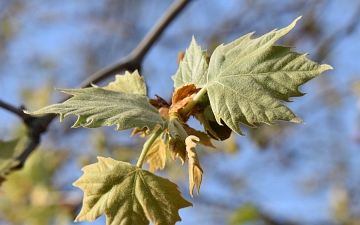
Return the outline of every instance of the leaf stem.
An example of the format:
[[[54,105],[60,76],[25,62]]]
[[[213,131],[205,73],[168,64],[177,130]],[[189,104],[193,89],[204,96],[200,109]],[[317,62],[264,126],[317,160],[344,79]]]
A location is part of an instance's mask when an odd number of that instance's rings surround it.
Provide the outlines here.
[[[144,145],[136,166],[140,168],[141,168],[145,160],[147,154],[149,150],[154,142],[162,133],[165,129],[159,128],[145,143]]]
[[[194,97],[191,102],[190,102],[182,109],[180,113],[182,117],[185,117],[196,104],[198,103],[202,96],[206,94],[207,93],[207,89],[206,86],[202,88]]]

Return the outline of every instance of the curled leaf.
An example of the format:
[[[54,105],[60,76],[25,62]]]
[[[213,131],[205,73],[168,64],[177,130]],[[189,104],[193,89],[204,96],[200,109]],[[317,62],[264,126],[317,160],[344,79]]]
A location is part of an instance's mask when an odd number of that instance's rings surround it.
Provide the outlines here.
[[[193,97],[193,93],[194,94],[200,90],[199,88],[196,88],[194,84],[188,84],[190,85],[186,85],[182,86],[175,90],[175,91],[172,98],[172,104],[170,108],[169,113],[178,112],[180,112],[188,103],[192,101]]]
[[[186,124],[183,125],[183,126],[188,135],[193,135],[199,138],[199,143],[205,146],[214,147],[209,136],[205,133],[194,129]]]
[[[201,139],[193,135],[191,135],[187,137],[185,141],[186,145],[186,149],[188,157],[188,161],[189,179],[189,184],[190,194],[193,198],[193,192],[194,186],[196,186],[197,194],[199,195],[200,186],[202,181],[202,177],[203,171],[201,167],[200,168],[200,163],[197,154],[195,150],[196,144],[195,142],[197,142]]]
[[[140,129],[136,127],[133,129],[133,131],[130,136],[131,136],[131,137],[136,135],[137,134],[138,134],[142,137],[144,137],[149,134],[149,132],[147,128],[148,127],[145,127],[141,129]]]

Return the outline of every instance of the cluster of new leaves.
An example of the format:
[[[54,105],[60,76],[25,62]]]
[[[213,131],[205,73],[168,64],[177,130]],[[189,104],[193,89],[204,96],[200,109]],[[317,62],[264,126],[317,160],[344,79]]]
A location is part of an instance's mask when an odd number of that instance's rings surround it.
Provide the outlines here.
[[[188,160],[190,194],[193,195],[194,187],[199,193],[203,172],[195,148],[197,143],[212,147],[211,139],[226,140],[232,131],[242,135],[239,125],[241,123],[253,127],[258,123],[274,124],[276,120],[302,122],[282,101],[289,102],[291,97],[303,96],[298,87],[326,70],[331,69],[329,65],[320,65],[308,60],[306,56],[292,51],[290,47],[277,46],[273,44],[293,29],[298,19],[282,30],[274,30],[256,39],[251,39],[251,34],[246,35],[229,44],[217,46],[209,61],[206,53],[193,39],[180,63],[178,71],[173,77],[175,90],[170,104],[158,96],[154,99],[147,99],[144,79],[136,72],[116,76],[116,80],[105,87],[93,87],[74,90],[60,90],[74,96],[63,103],[48,106],[30,114],[59,113],[61,121],[66,115],[77,115],[78,119],[73,127],[95,127],[116,125],[116,130],[134,129],[133,135],[139,133],[144,137],[151,135],[145,144],[136,166],[106,158],[99,157],[99,162],[83,168],[84,174],[74,185],[82,189],[84,194],[83,208],[75,221],[86,220],[93,221],[102,214],[107,215],[107,224],[172,224],[181,220],[178,214],[178,210],[192,205],[182,197],[176,185],[168,180],[157,176],[151,172],[165,168],[166,155],[171,155],[173,159],[180,158],[183,164]],[[186,122],[191,115],[197,118],[204,127],[204,132],[193,129]],[[150,165],[150,172],[141,169],[145,158]]]

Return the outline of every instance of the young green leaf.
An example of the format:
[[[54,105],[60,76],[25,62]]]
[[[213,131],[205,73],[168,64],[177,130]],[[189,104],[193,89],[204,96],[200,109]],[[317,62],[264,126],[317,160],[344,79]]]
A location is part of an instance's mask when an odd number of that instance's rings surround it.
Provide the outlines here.
[[[180,63],[178,70],[172,78],[174,81],[174,85],[175,89],[187,84],[193,84],[197,87],[200,87],[206,84],[206,75],[208,67],[206,56],[207,55],[206,51],[203,51],[196,41],[193,36],[191,43],[189,47],[186,51],[183,59]]]
[[[120,162],[109,158],[98,157],[98,162],[94,164],[83,167],[84,175],[75,182],[74,186],[81,188],[84,192],[83,206],[75,221],[84,221],[82,220],[92,221],[99,217],[101,214],[105,214],[107,218],[107,225],[130,225],[134,224],[141,225],[149,224],[149,221],[156,225],[167,225],[174,224],[182,219],[178,214],[178,210],[193,205],[182,197],[177,185],[171,182],[167,179],[162,178],[140,168],[124,162]]]
[[[132,93],[146,96],[147,94],[146,85],[143,77],[140,76],[137,70],[132,73],[127,72],[126,70],[125,75],[116,75],[115,77],[115,81],[111,82],[108,86],[103,87],[103,89],[108,90],[119,92],[121,92]]]
[[[157,138],[149,150],[146,157],[147,161],[150,166],[149,170],[151,171],[149,172],[154,172],[159,169],[164,169],[166,162],[166,145],[163,140],[162,138]]]
[[[72,115],[76,115],[79,117],[73,127],[75,128],[81,126],[89,128],[94,128],[104,126],[108,126],[117,125],[116,130],[124,130],[136,127],[140,129],[146,126],[149,130],[153,130],[158,125],[162,126],[163,121],[157,109],[150,104],[147,97],[138,94],[112,91],[97,87],[89,87],[91,88],[77,89],[58,89],[61,91],[73,95],[73,97],[63,103],[50,105],[34,112],[25,112],[34,115],[49,113],[53,113],[60,114],[60,121],[62,121],[65,116]]]
[[[202,180],[203,169],[200,167],[200,163],[197,154],[195,150],[196,144],[195,142],[197,142],[201,139],[195,136],[191,135],[187,137],[185,141],[186,145],[186,149],[188,158],[188,162],[189,180],[189,184],[190,194],[193,198],[193,192],[194,186],[196,186],[197,192],[198,196],[199,194],[200,187]]]
[[[256,39],[251,39],[252,32],[244,36],[227,45],[221,45],[216,48],[209,63],[206,86],[211,106],[217,122],[220,124],[222,119],[232,130],[242,135],[239,125],[239,122],[243,123],[254,128],[255,123],[261,122],[269,124],[274,124],[276,120],[282,120],[301,123],[303,121],[295,115],[291,110],[278,100],[290,102],[289,97],[296,97],[305,95],[298,90],[298,87],[326,70],[332,69],[332,67],[326,64],[320,65],[308,60],[305,55],[290,51],[292,47],[274,46],[274,43],[293,29],[300,17],[287,27],[280,30],[274,30]]]

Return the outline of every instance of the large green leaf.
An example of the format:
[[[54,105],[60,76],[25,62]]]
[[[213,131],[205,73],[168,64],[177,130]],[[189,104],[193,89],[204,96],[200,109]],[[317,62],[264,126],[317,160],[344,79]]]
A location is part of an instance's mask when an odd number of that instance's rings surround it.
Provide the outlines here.
[[[189,47],[186,51],[183,59],[180,63],[178,70],[172,78],[174,81],[174,85],[175,89],[187,84],[193,84],[197,87],[200,87],[206,84],[206,75],[208,67],[206,56],[206,51],[203,51],[194,38],[192,38],[192,41]]]
[[[211,105],[217,122],[221,125],[221,119],[235,132],[242,135],[239,125],[240,122],[252,127],[257,123],[261,122],[269,124],[274,124],[276,120],[282,120],[301,123],[303,121],[295,115],[295,114],[279,100],[290,102],[289,97],[296,97],[304,95],[298,89],[298,87],[326,70],[332,69],[332,67],[326,64],[320,65],[308,60],[305,55],[291,51],[291,47],[273,46],[274,43],[293,29],[300,17],[287,27],[280,30],[274,30],[256,39],[251,39],[251,33],[244,36],[227,45],[221,45],[216,48],[209,63],[209,67],[207,77],[208,82],[206,86]]]
[[[106,158],[98,157],[98,162],[94,164],[83,167],[84,175],[73,184],[84,191],[84,198],[82,208],[75,221],[84,221],[82,220],[92,221],[99,217],[101,214],[105,214],[107,218],[107,225],[140,225],[149,224],[149,221],[156,225],[170,225],[182,220],[178,214],[178,209],[193,205],[182,197],[177,185],[171,182],[167,179],[162,178],[128,163],[116,161],[110,158]]]
[[[137,127],[141,129],[146,127],[152,130],[158,125],[162,126],[163,121],[156,108],[153,107],[149,102],[147,97],[139,94],[120,92],[108,90],[97,87],[89,87],[91,88],[77,89],[58,89],[61,91],[73,95],[73,97],[63,103],[50,105],[32,113],[26,112],[33,115],[48,113],[53,113],[60,114],[60,122],[66,115],[76,115],[79,117],[73,127],[77,127],[82,126],[90,128],[94,128],[104,126],[108,126],[117,125],[117,130],[124,130]]]

